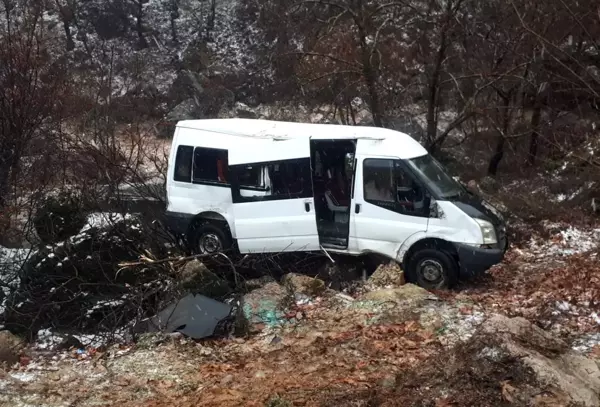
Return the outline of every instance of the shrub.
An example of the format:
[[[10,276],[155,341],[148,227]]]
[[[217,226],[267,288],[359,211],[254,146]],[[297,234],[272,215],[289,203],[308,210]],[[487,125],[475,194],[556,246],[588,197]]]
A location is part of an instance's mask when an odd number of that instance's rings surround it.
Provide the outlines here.
[[[61,191],[60,193],[47,196],[43,203],[34,216],[34,225],[39,238],[44,244],[50,244],[62,241],[69,237],[77,234],[85,224],[86,220],[86,215],[83,209],[81,199],[76,193],[69,191]]]

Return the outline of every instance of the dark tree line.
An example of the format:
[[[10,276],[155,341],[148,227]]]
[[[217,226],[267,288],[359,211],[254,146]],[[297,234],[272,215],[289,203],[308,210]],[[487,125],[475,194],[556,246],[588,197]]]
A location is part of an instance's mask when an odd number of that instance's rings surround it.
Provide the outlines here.
[[[475,139],[486,131],[486,138],[495,138],[489,159],[488,174],[495,175],[509,145],[527,140],[525,164],[534,167],[542,146],[555,149],[563,140],[553,140],[552,119],[565,112],[584,112],[585,120],[593,120],[598,117],[600,20],[597,3],[590,1],[531,2],[524,0],[512,0],[508,3],[494,0],[479,1],[451,0],[445,2],[425,1],[343,0],[290,0],[283,2],[256,2],[263,15],[265,29],[275,32],[279,44],[288,44],[274,49],[278,59],[286,58],[292,62],[292,71],[298,87],[336,105],[347,105],[356,95],[367,101],[376,126],[386,126],[384,118],[396,115],[406,107],[423,116],[424,144],[433,154],[446,143],[449,135],[458,130]],[[445,111],[453,112],[453,118],[442,122],[440,114]]]

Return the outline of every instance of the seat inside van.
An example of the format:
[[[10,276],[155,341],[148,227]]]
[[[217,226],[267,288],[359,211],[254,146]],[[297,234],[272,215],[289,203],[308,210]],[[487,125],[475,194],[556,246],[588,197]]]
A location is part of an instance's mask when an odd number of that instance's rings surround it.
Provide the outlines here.
[[[356,148],[354,140],[341,141],[337,140],[312,140],[311,145],[311,153],[313,184],[318,231],[321,244],[325,247],[336,248],[346,248],[348,244],[351,193],[352,189],[354,158]]]

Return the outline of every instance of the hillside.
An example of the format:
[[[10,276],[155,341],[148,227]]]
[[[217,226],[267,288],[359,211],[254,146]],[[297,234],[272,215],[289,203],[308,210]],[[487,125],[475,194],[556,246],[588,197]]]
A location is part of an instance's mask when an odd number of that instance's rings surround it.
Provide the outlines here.
[[[245,406],[600,406],[600,278],[598,273],[600,194],[600,16],[597,3],[566,0],[555,2],[449,0],[445,1],[317,0],[1,0],[0,11],[0,405]],[[465,186],[464,194],[483,198],[506,217],[509,248],[502,261],[478,278],[461,280],[456,287],[428,291],[416,285],[411,261],[400,264],[401,242],[393,242],[399,264],[372,254],[356,257],[332,255],[321,246],[317,253],[199,254],[198,225],[208,219],[194,212],[184,235],[167,228],[165,213],[169,198],[165,186],[176,121],[229,117],[381,127],[407,133],[443,164],[450,176]],[[200,325],[154,326],[156,320],[186,297],[211,310]],[[482,241],[460,240],[442,247],[447,273],[463,265],[454,243],[495,250]],[[332,184],[316,171],[310,163],[310,199],[317,197],[316,184]],[[234,247],[235,237],[225,217],[222,232]],[[407,253],[407,261],[430,247],[428,242]],[[445,224],[444,214],[435,214],[441,229],[467,227]],[[428,213],[418,219],[426,230],[435,223]],[[253,188],[271,194],[263,175]],[[189,167],[202,162],[190,146]],[[414,220],[404,207],[387,211]],[[199,186],[189,168],[188,192]],[[221,192],[233,188],[217,174]],[[399,192],[400,176],[389,182]],[[385,151],[395,161],[401,153]]]

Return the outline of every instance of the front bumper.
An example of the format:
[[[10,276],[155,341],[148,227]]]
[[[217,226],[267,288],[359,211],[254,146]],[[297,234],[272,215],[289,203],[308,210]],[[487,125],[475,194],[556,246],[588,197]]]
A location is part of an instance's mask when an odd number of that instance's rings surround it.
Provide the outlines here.
[[[506,247],[490,249],[484,249],[464,244],[456,243],[455,244],[458,253],[460,268],[460,273],[461,277],[471,277],[483,273],[493,266],[499,263],[503,260],[506,249]]]

